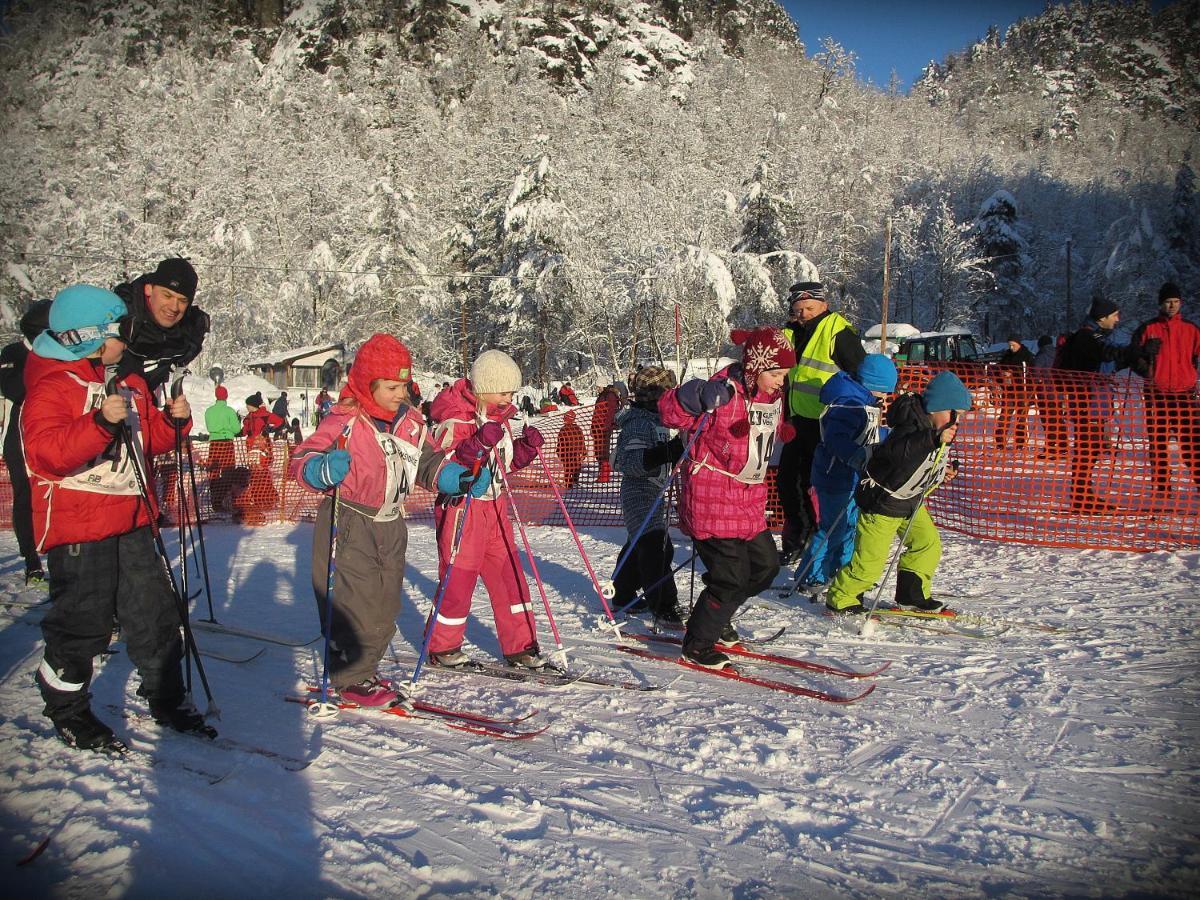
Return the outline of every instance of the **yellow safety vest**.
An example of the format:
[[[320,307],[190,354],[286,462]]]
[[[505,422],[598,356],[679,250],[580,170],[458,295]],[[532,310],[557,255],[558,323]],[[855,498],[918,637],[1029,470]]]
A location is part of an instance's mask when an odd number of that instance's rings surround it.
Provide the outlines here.
[[[836,335],[852,326],[839,313],[831,312],[821,320],[805,348],[797,348],[797,364],[789,371],[789,408],[791,415],[817,419],[825,407],[818,398],[823,385],[839,370],[832,356]],[[794,340],[794,330],[784,329],[790,340]]]

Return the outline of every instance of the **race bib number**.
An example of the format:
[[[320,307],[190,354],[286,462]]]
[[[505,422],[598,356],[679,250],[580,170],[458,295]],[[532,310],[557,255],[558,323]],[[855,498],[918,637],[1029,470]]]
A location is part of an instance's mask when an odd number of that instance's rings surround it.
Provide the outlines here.
[[[128,404],[126,420],[138,461],[131,459],[126,442],[120,435],[114,439],[106,453],[96,457],[80,471],[64,477],[59,484],[70,489],[109,495],[137,495],[140,491],[134,464],[145,464],[142,456],[140,422],[134,400],[136,393],[122,386],[118,389]],[[104,385],[88,382],[86,386],[87,392],[82,413],[90,414],[100,407],[105,398]]]
[[[778,400],[772,403],[750,402],[747,412],[749,428],[747,460],[741,471],[734,476],[738,481],[748,484],[758,484],[763,482],[773,451],[782,406]]]

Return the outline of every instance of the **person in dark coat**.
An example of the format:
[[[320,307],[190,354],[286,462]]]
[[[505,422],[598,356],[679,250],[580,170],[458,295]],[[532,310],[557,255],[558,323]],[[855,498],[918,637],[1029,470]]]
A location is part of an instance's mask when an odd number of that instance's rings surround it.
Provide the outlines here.
[[[1112,446],[1104,431],[1111,412],[1110,389],[1106,378],[1099,374],[1103,368],[1118,369],[1127,368],[1142,355],[1141,349],[1132,345],[1121,345],[1113,342],[1112,335],[1120,317],[1119,305],[1099,295],[1093,300],[1087,321],[1067,339],[1059,352],[1059,366],[1062,370],[1095,374],[1094,378],[1064,384],[1064,399],[1068,417],[1072,424],[1073,440],[1071,451],[1071,506],[1073,511],[1085,514],[1120,513],[1120,508],[1098,497],[1093,489],[1092,472],[1095,462],[1106,452],[1112,452]]]
[[[209,316],[194,303],[198,280],[196,272],[188,260],[177,257],[162,260],[154,271],[143,275],[132,282],[119,284],[112,290],[125,301],[129,315],[122,323],[122,337],[126,342],[126,351],[119,364],[119,375],[137,373],[144,378],[152,392],[157,392],[172,376],[173,370],[182,370],[199,354],[210,325]]]
[[[1013,429],[1013,447],[1018,451],[1024,448],[1028,434],[1028,414],[1033,402],[1029,372],[1034,362],[1034,356],[1024,345],[1018,335],[1010,335],[1007,340],[1007,348],[997,360],[997,377],[999,384],[999,398],[1000,410],[992,436],[997,447],[1003,448],[1007,445],[1009,428]]]
[[[274,415],[278,416],[285,423],[289,420],[290,416],[288,408],[287,392],[283,391],[280,395],[274,402],[271,411]]]
[[[7,346],[0,352],[0,391],[12,404],[3,443],[3,455],[8,471],[13,494],[13,526],[25,567],[25,581],[27,585],[44,583],[45,577],[34,537],[30,489],[21,438],[20,416],[25,397],[24,370],[32,342],[49,327],[49,312],[52,300],[45,299],[34,302],[21,318],[19,327],[24,338]]]
[[[1054,371],[1059,349],[1051,335],[1041,335],[1038,340],[1039,349],[1034,358],[1033,382],[1036,407],[1045,437],[1044,449],[1038,453],[1037,459],[1046,459],[1064,456],[1068,451],[1067,428],[1062,411],[1062,391]]]

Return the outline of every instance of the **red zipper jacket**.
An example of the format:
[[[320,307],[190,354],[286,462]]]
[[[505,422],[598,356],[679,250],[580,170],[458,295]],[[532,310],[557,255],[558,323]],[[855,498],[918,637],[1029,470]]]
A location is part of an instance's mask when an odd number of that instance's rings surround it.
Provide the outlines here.
[[[35,536],[42,551],[64,544],[86,543],[120,535],[150,524],[151,520],[124,443],[98,421],[95,412],[104,397],[105,368],[95,358],[67,362],[50,360],[31,352],[26,364],[25,380],[27,395],[21,419],[22,436],[30,478]],[[133,403],[126,420],[132,432],[141,470],[156,517],[158,512],[153,492],[154,478],[145,460],[174,447],[175,425],[155,406],[145,380],[135,373],[121,377],[118,389]],[[110,448],[121,451],[116,461],[103,456]],[[185,433],[191,429],[190,419],[183,427]]]
[[[1141,325],[1134,337],[1134,345],[1142,345],[1152,338],[1161,340],[1160,350],[1151,361],[1146,372],[1141,372],[1154,387],[1161,391],[1169,393],[1192,392],[1196,391],[1198,378],[1197,359],[1200,355],[1200,327],[1177,314],[1169,319],[1162,314]]]

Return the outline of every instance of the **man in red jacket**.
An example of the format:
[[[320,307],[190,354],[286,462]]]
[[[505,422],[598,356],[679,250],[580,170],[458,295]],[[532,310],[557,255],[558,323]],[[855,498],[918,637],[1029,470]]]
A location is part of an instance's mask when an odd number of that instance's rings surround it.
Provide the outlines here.
[[[89,690],[93,657],[108,648],[115,618],[123,630],[128,653],[142,678],[138,693],[147,699],[154,720],[177,730],[215,738],[216,733],[186,700],[181,668],[182,644],[177,600],[154,546],[151,525],[158,513],[152,494],[147,496],[143,487],[155,484],[147,463],[153,454],[174,446],[175,429],[167,414],[190,428],[190,406],[183,395],[168,402],[165,414],[157,409],[141,374],[118,375],[116,366],[125,350],[121,329],[128,311],[118,295],[92,285],[74,285],[59,292],[50,308],[49,328],[36,337],[25,369],[26,399],[21,423],[24,448],[31,482],[36,539],[47,555],[51,609],[41,623],[46,650],[36,678],[49,717],[62,740],[71,747],[118,754],[127,748],[91,711]],[[105,369],[112,371],[110,394]]]
[[[1181,317],[1181,291],[1173,282],[1162,284],[1159,294],[1159,315],[1140,326],[1134,336],[1132,343],[1145,349],[1134,369],[1146,378],[1144,389],[1146,425],[1149,442],[1154,489],[1158,498],[1167,499],[1171,491],[1169,441],[1172,434],[1176,437],[1184,464],[1189,468],[1194,483],[1200,488],[1200,399],[1197,394],[1197,359],[1200,355],[1200,327]]]

